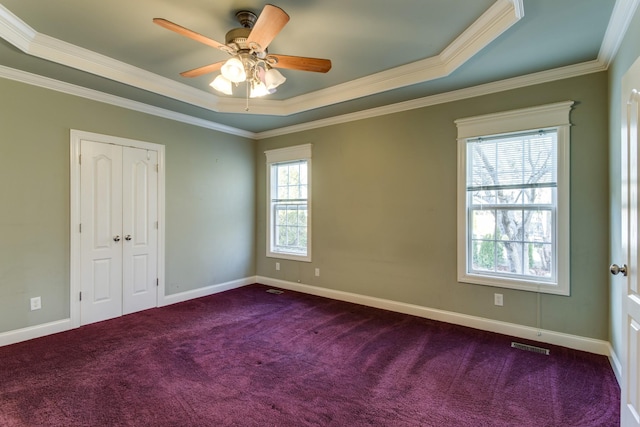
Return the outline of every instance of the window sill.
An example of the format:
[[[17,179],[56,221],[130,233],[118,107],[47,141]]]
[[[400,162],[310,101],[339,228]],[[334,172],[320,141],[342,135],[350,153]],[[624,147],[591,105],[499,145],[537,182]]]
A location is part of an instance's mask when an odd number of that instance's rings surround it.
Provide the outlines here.
[[[558,295],[568,296],[570,295],[568,283],[567,285],[562,287],[561,283],[557,284],[546,282],[540,282],[525,280],[518,280],[496,277],[492,277],[466,273],[459,275],[458,282],[472,284],[513,289],[539,293],[553,294]]]
[[[271,252],[267,252],[266,256],[269,258],[281,259],[288,260],[304,262],[311,262],[311,256],[309,255],[305,256],[285,253]]]

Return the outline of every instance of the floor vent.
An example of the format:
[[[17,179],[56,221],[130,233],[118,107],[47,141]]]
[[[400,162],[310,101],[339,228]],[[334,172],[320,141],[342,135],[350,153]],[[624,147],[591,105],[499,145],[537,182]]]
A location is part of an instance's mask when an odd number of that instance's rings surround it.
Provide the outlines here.
[[[541,354],[548,355],[550,354],[549,349],[547,349],[530,345],[514,342],[512,342],[511,345],[512,348],[528,351]]]
[[[273,294],[277,294],[278,295],[283,293],[284,291],[276,289],[269,289],[265,292]]]

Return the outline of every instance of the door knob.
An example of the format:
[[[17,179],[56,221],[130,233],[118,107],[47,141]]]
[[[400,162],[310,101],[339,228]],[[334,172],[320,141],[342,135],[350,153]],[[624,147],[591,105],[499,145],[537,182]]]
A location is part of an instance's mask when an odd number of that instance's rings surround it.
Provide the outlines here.
[[[131,235],[126,235],[125,238],[125,240],[130,241],[132,239]]]
[[[610,267],[610,271],[613,275],[617,275],[622,272],[623,276],[627,276],[627,266],[628,265],[624,264],[621,266],[616,265],[618,264],[612,264]]]
[[[119,242],[120,241],[120,237],[121,236],[117,235],[112,239],[116,242]]]

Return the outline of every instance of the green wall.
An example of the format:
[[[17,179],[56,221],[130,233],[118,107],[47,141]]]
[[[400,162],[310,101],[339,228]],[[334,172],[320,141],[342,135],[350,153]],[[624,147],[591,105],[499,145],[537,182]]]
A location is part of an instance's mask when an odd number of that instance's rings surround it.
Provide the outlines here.
[[[464,100],[267,139],[258,142],[0,78],[0,198],[0,333],[69,317],[69,129],[77,129],[166,145],[166,294],[173,294],[229,281],[258,275],[508,322],[604,340],[609,340],[609,280],[606,268],[609,258],[609,183],[608,110],[608,73],[603,72]],[[571,171],[571,296],[565,297],[458,283],[456,279],[456,130],[454,119],[567,100],[577,101],[572,112]],[[265,258],[265,150],[305,143],[313,143],[313,263],[280,260],[281,270],[275,271],[275,259]],[[43,310],[29,312],[29,298],[42,295]],[[504,307],[493,306],[493,292],[504,293]],[[321,268],[321,277],[314,277],[314,268]]]
[[[74,129],[163,144],[166,150],[166,293],[171,294],[255,275],[254,245],[255,181],[254,141],[16,82],[0,78],[0,244],[0,333],[69,317],[70,188],[69,129]],[[42,310],[29,311],[29,298],[42,296]]]
[[[399,113],[266,139],[258,142],[256,150],[257,176],[256,270],[258,275],[332,289],[604,340],[608,340],[608,281],[606,265],[609,237],[608,228],[607,73],[603,72]],[[539,309],[537,293],[458,283],[456,277],[456,119],[556,102],[576,100],[571,118],[571,297],[541,294]],[[265,257],[266,195],[264,150],[301,144],[313,143],[313,259],[311,263],[280,260],[281,270],[275,271],[275,259]],[[504,293],[504,307],[493,305],[493,292]],[[321,277],[314,277],[314,268],[320,268]]]
[[[633,18],[623,41],[614,60],[609,69],[609,116],[610,126],[609,139],[610,193],[609,205],[610,209],[610,255],[606,262],[602,262],[604,268],[607,263],[625,263],[621,247],[621,187],[620,183],[621,161],[621,92],[622,78],[625,73],[640,55],[640,9],[638,9]],[[622,346],[622,318],[621,309],[623,282],[620,277],[610,276],[609,290],[610,318],[610,334],[609,339],[616,354],[620,357],[624,357]]]

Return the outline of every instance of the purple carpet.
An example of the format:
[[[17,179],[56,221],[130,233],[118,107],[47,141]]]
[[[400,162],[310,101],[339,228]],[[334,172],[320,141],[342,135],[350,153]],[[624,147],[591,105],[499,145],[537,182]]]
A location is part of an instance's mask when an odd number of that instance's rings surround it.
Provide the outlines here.
[[[0,426],[433,426],[619,426],[619,386],[605,357],[543,344],[532,344],[551,349],[549,356],[512,348],[510,337],[288,291],[278,295],[267,293],[267,286],[255,285],[87,326],[75,330],[0,348]]]

